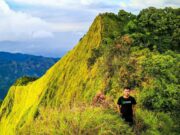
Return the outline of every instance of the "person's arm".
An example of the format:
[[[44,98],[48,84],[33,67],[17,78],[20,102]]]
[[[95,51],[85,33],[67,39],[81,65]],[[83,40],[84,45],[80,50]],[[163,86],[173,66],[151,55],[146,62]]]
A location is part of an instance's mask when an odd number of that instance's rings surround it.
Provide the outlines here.
[[[122,116],[121,109],[122,106],[120,105],[118,105],[118,112],[120,115],[121,116]]]
[[[121,104],[120,97],[117,102],[117,109],[119,114],[121,114],[121,110],[120,112],[121,108]]]
[[[135,116],[136,107],[135,104],[136,106],[136,101],[134,97],[133,99],[133,103],[132,106],[133,116]]]
[[[121,112],[120,111],[121,107],[122,106],[117,104],[118,113],[120,114]]]
[[[134,103],[132,106],[133,114],[134,117],[135,115],[136,108]]]

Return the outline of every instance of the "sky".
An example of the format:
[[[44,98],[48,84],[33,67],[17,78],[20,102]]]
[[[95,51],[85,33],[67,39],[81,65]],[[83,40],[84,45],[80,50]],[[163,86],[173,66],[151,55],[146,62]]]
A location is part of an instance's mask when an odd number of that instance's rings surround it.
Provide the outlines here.
[[[15,53],[24,53],[49,57],[62,57],[65,53],[73,48],[77,44],[79,40],[88,30],[94,19],[99,13],[108,12],[113,12],[117,14],[120,9],[123,9],[129,12],[136,14],[141,10],[150,6],[153,6],[159,8],[163,8],[169,6],[176,8],[180,6],[180,0],[116,0],[0,0],[0,51],[10,52]]]

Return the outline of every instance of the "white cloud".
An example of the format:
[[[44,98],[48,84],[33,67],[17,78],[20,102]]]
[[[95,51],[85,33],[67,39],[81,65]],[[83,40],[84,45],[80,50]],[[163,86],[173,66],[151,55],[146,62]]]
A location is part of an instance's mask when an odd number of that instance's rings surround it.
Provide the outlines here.
[[[93,3],[93,0],[80,0],[81,3],[85,5],[89,5]]]
[[[37,31],[34,33],[32,33],[32,38],[42,38],[49,37],[53,37],[53,34],[49,32],[45,31],[41,30],[43,31]]]
[[[0,41],[7,41],[5,40],[11,41],[30,40],[35,39],[33,38],[38,38],[53,37],[53,34],[56,32],[76,31],[83,31],[87,28],[89,24],[83,23],[72,23],[58,22],[54,23],[52,22],[48,22],[38,17],[35,17],[23,12],[21,12],[13,11],[13,10],[9,8],[8,4],[3,0],[0,0],[0,18],[4,18],[2,19],[0,19]]]
[[[9,6],[2,0],[0,0],[0,11],[5,13],[9,13],[10,11]]]
[[[175,8],[180,6],[180,0],[8,0],[16,3],[23,4],[31,6],[36,6],[52,8],[65,9],[86,9],[86,11],[89,10],[96,13],[102,12],[117,11],[120,9],[124,9],[130,12],[137,13],[141,10],[148,7],[153,6],[159,8],[163,8],[169,6],[173,7]]]
[[[0,19],[0,41],[11,40],[11,41],[18,40],[25,40],[33,38],[33,35],[37,35],[42,37],[46,32],[46,36],[48,35],[52,35],[52,31],[48,28],[49,24],[43,20],[39,18],[31,16],[22,12],[16,12],[10,9],[6,2],[2,0],[0,0],[0,18],[4,18],[2,19]],[[40,31],[43,31],[43,33],[41,32],[40,34]],[[41,34],[43,35],[40,35]]]
[[[106,11],[111,11],[106,9],[108,5],[113,8],[113,6],[120,7],[117,9],[124,9],[131,12],[135,12],[139,11],[144,8],[151,6],[160,7],[170,6],[177,7],[180,5],[180,0],[150,0],[152,1],[144,0],[87,0],[6,0],[10,3],[13,3],[25,5],[28,7],[31,7],[28,12],[24,12],[20,10],[15,11],[9,7],[5,0],[0,0],[0,18],[4,18],[0,20],[0,41],[11,40],[9,41],[30,40],[37,38],[42,38],[53,37],[55,33],[62,32],[70,32],[68,31],[74,32],[81,33],[87,30],[90,25],[92,20],[99,12]],[[43,15],[47,14],[49,18],[44,18],[31,13],[32,8],[33,6]],[[59,8],[58,9],[48,13],[49,9]],[[45,7],[45,10],[41,10],[41,7]],[[61,21],[53,21],[57,19]],[[39,6],[39,10],[37,7],[35,6]],[[32,12],[36,13],[36,10]]]

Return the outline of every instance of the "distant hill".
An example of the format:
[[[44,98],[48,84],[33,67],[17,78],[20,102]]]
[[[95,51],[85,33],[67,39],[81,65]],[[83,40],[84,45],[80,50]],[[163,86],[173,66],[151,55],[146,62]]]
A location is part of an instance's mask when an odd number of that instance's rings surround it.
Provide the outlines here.
[[[25,76],[30,76],[39,77],[44,74],[46,70],[50,67],[56,62],[58,61],[58,58],[49,58],[40,56],[36,56],[18,53],[12,53],[4,52],[0,52],[0,99],[3,99],[7,92],[9,88],[15,81],[17,79],[20,77]]]

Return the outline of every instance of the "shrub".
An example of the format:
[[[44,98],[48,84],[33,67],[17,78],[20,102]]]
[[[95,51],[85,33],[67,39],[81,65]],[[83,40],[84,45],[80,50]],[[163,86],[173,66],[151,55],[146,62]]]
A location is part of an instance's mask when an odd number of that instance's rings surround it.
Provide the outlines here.
[[[172,120],[167,114],[160,112],[157,113],[149,111],[145,109],[141,109],[139,107],[136,111],[135,124],[136,122],[135,130],[136,134],[147,135],[168,135],[173,134],[173,122]]]
[[[1,99],[0,102],[0,107],[3,101]]]
[[[14,86],[21,85],[26,85],[30,82],[32,82],[38,79],[37,77],[33,77],[25,76],[23,77],[22,77],[16,80],[16,83],[15,81]]]
[[[101,51],[98,49],[94,48],[93,50],[92,48],[92,56],[89,58],[87,63],[88,67],[92,66],[96,61],[98,57],[99,58],[102,54]]]

